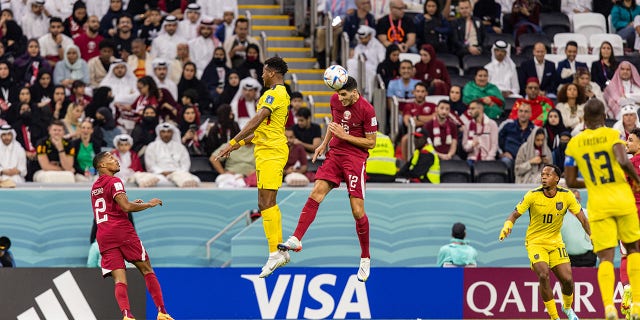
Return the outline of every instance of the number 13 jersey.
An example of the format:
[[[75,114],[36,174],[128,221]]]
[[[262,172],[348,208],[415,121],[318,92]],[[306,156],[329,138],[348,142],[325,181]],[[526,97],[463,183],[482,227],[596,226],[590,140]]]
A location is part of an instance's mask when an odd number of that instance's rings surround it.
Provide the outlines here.
[[[624,215],[636,212],[635,200],[631,189],[624,176],[624,172],[616,159],[613,149],[614,145],[619,143],[624,144],[620,137],[619,131],[606,127],[601,127],[596,129],[586,129],[569,141],[566,150],[565,166],[577,166],[585,182],[588,193],[588,200],[587,205],[590,221],[597,221],[612,216]]]
[[[122,210],[115,200],[116,196],[121,193],[126,193],[122,182],[119,177],[105,175],[101,175],[94,183],[91,192],[91,202],[92,208],[97,225],[97,229],[96,239],[99,246],[100,252],[119,246],[128,241],[138,242],[139,238],[132,224],[128,219],[128,214]]]

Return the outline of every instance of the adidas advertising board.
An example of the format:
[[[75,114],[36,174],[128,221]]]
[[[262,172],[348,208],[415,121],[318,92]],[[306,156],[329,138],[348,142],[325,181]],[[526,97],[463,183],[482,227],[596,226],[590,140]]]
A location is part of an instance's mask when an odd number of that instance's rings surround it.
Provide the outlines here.
[[[101,320],[122,319],[119,309],[114,297],[114,287],[112,278],[102,278],[100,269],[74,268],[70,269],[60,268],[0,268],[0,299],[2,306],[1,319],[34,320],[46,319],[65,320]],[[127,274],[129,298],[133,313],[141,319],[146,319],[146,294],[144,281],[137,270],[128,270]]]

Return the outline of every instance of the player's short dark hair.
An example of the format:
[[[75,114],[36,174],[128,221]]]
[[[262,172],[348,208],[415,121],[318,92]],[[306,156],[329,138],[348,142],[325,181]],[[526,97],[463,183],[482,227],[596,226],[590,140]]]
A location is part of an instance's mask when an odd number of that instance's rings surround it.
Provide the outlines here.
[[[53,16],[55,17],[51,17],[49,21],[49,25],[53,25],[51,24],[58,22],[62,24],[63,24],[63,22],[61,18],[57,17]]]
[[[464,239],[466,234],[466,227],[463,223],[457,222],[452,227],[452,237],[458,239]]]
[[[554,173],[560,178],[562,177],[562,170],[557,165],[551,164],[546,164],[542,167],[549,167],[553,168]]]
[[[629,134],[633,134],[640,138],[640,128],[636,128],[632,129],[629,133]]]
[[[111,48],[115,52],[116,46],[115,42],[111,39],[104,39],[98,44],[99,50],[106,48]]]
[[[93,167],[97,169],[96,170],[98,169],[100,164],[109,153],[110,152],[102,151],[95,156],[93,160]]]
[[[280,57],[279,56],[275,56],[270,58],[265,61],[264,65],[270,69],[274,70],[274,71],[283,75],[287,73],[288,71],[288,66],[286,62]]]
[[[420,86],[424,88],[428,91],[428,86],[425,82],[421,81],[419,82],[414,85],[414,89],[417,89],[418,86]]]
[[[296,116],[302,117],[306,119],[309,119],[311,116],[311,112],[309,108],[300,108],[297,112]]]
[[[346,82],[338,91],[344,90],[349,91],[356,90],[357,88],[357,83],[356,79],[350,76],[349,76],[347,81]]]

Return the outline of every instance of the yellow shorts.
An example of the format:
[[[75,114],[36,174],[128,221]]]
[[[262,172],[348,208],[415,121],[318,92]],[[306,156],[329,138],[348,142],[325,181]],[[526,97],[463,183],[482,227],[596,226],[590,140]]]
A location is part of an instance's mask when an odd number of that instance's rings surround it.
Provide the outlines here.
[[[558,265],[565,263],[570,263],[570,260],[565,248],[564,244],[560,245],[528,245],[527,248],[528,256],[531,263],[531,267],[533,268],[533,264],[540,262],[544,262],[548,264],[550,268],[552,268]]]
[[[615,248],[618,244],[618,239],[624,243],[631,243],[640,239],[640,231],[638,214],[634,212],[625,215],[617,216],[613,216],[594,221],[590,221],[591,231],[591,239],[596,253],[607,248]]]
[[[256,161],[256,166],[257,188],[262,189],[277,190],[282,184],[284,167],[288,159],[289,150],[287,144],[282,147],[273,148],[257,147],[254,150],[254,154]]]

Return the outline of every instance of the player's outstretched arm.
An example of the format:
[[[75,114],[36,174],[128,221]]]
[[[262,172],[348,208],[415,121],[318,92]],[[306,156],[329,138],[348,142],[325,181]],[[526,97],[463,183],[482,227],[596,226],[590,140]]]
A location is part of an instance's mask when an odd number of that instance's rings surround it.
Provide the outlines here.
[[[514,224],[516,220],[522,215],[515,210],[509,215],[507,219],[504,223],[502,230],[500,231],[499,240],[501,241],[503,240],[510,235],[511,232]]]
[[[587,235],[591,235],[590,225],[588,221],[588,219],[584,213],[585,212],[581,209],[579,213],[575,215],[580,222],[583,228]]]
[[[248,137],[253,134],[255,130],[265,119],[271,115],[270,109],[263,107],[256,113],[236,136],[232,139],[234,142],[229,141],[229,145],[219,152],[216,159],[229,156],[230,153],[246,143],[246,141],[241,143],[241,139],[243,141]]]
[[[622,143],[614,144],[613,149],[616,159],[626,174],[634,183],[631,184],[634,189],[635,193],[639,187],[640,189],[640,178],[635,170],[633,164],[629,160],[625,148]]]
[[[160,205],[162,206],[162,202],[159,198],[154,198],[145,203],[142,200],[138,199],[134,201],[130,201],[125,193],[121,193],[115,196],[115,200],[122,210],[126,212],[136,212],[140,211]]]

